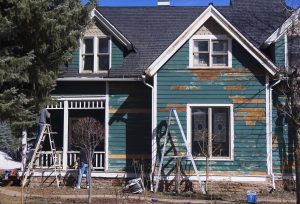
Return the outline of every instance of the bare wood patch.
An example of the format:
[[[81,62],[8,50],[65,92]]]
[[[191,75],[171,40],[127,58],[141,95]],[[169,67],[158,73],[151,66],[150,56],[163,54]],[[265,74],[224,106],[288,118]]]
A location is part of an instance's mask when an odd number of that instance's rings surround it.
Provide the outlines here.
[[[176,111],[179,112],[186,112],[186,105],[182,104],[167,104],[165,108],[159,108],[159,111],[168,112],[170,111],[170,108],[176,108]]]
[[[142,154],[109,154],[108,158],[109,157],[111,159],[150,159],[151,157],[150,155]]]
[[[231,96],[228,98],[232,99],[232,102],[238,104],[263,104],[265,103],[265,99],[249,99],[242,96]]]
[[[188,90],[199,90],[200,88],[196,86],[171,86],[171,88],[169,89],[173,90],[177,90],[181,91]]]
[[[151,110],[149,109],[120,109],[122,108],[118,109],[110,108],[109,111],[109,113],[113,113],[113,114],[118,113],[122,114],[125,113],[137,113],[135,114],[144,113],[151,113]]]
[[[249,126],[255,126],[256,125],[256,121],[245,121],[246,125]]]
[[[244,86],[224,86],[224,90],[246,90],[246,87]]]

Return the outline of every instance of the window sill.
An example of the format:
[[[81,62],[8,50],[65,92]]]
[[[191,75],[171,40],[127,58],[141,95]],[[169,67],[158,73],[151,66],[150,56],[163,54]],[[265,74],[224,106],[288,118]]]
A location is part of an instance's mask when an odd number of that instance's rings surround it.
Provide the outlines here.
[[[209,70],[214,69],[232,69],[232,67],[220,66],[216,66],[214,67],[187,67],[187,69],[204,69],[205,71],[205,69]]]

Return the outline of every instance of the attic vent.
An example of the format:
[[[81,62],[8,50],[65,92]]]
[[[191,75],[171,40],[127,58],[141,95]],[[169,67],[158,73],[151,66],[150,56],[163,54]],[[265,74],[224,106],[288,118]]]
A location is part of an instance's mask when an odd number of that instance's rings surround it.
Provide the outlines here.
[[[157,0],[157,5],[160,6],[170,6],[170,0]]]

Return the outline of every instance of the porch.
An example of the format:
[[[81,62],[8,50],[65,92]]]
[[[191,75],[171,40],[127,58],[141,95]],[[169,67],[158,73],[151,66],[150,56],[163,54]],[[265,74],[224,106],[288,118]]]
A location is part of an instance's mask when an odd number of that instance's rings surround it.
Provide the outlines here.
[[[52,96],[54,103],[46,107],[51,114],[51,118],[50,122],[52,127],[52,131],[57,133],[54,138],[56,146],[56,156],[60,165],[62,170],[70,170],[76,168],[76,162],[79,157],[79,150],[72,146],[69,139],[72,138],[72,128],[74,124],[79,118],[86,117],[92,117],[103,123],[105,130],[105,140],[96,148],[93,159],[93,171],[107,171],[107,153],[108,130],[107,123],[108,117],[107,96],[103,95],[82,95],[78,96],[74,95],[70,96]],[[40,153],[39,158],[36,162],[36,167],[40,169],[51,169],[53,164],[51,151],[48,145],[48,140],[46,139],[43,151]]]
[[[54,168],[53,165],[52,152],[50,151],[42,151],[40,154],[39,158],[35,163],[35,168],[40,169],[50,169]],[[92,163],[93,165],[93,171],[104,171],[105,169],[105,152],[103,151],[95,151],[94,154]],[[67,154],[67,169],[65,170],[72,170],[76,169],[78,164],[78,160],[80,152],[78,151],[68,151]],[[58,163],[61,164],[61,170],[63,167],[63,151],[57,151],[56,154],[57,160],[58,158]]]

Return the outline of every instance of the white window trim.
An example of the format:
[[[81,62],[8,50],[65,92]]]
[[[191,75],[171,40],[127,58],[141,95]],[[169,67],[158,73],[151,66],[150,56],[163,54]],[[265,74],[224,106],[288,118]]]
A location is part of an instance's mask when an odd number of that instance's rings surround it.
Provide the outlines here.
[[[230,127],[230,131],[229,135],[230,137],[229,148],[230,152],[229,153],[229,157],[213,157],[209,158],[209,160],[214,161],[233,161],[234,159],[234,110],[234,105],[232,104],[187,104],[187,137],[188,147],[191,153],[192,149],[191,140],[191,108],[196,107],[229,107],[230,115],[230,121],[229,119]],[[206,158],[204,157],[196,157],[195,160],[206,160]]]
[[[80,47],[79,52],[79,73],[105,73],[109,70],[99,70],[98,59],[98,52],[99,42],[99,38],[108,38],[108,43],[109,43],[108,47],[109,59],[109,69],[111,68],[112,60],[112,40],[111,36],[91,36],[87,35],[82,38],[80,38],[79,43]],[[93,38],[94,58],[94,64],[93,71],[84,70],[84,63],[82,55],[83,55],[84,51],[84,46],[83,39],[85,39],[86,38]]]
[[[192,69],[215,69],[232,68],[232,39],[226,35],[193,35],[189,40],[189,68]],[[227,40],[228,42],[228,66],[220,66],[212,65],[211,61],[212,57],[211,59],[212,48],[211,43],[212,40]],[[210,66],[194,66],[193,60],[194,60],[193,54],[194,42],[196,40],[209,40],[209,62]]]

